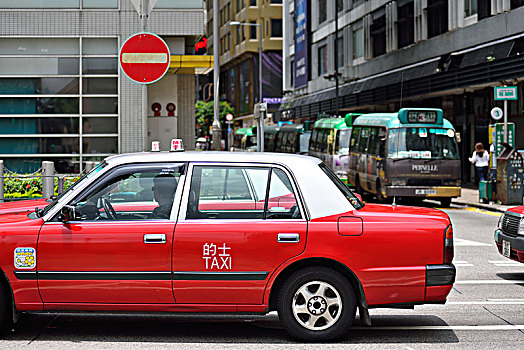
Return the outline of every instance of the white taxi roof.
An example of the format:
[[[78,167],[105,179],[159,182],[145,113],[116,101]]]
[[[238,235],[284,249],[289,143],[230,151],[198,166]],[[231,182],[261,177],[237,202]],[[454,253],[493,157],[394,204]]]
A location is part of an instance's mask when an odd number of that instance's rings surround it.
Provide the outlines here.
[[[186,151],[184,152],[146,152],[117,155],[106,158],[106,162],[111,167],[122,164],[149,162],[221,162],[267,164],[277,164],[286,167],[293,173],[309,211],[310,219],[318,218],[343,213],[354,209],[344,195],[319,167],[321,160],[313,157],[280,153],[265,152],[261,153],[249,152],[221,152],[203,151],[197,152]]]

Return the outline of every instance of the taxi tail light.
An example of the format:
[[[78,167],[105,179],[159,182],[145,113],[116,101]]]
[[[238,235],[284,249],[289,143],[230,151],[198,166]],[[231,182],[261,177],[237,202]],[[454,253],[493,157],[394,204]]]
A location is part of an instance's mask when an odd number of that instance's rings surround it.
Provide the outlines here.
[[[452,262],[454,255],[453,233],[453,229],[451,224],[445,229],[444,234],[444,263],[450,264]]]

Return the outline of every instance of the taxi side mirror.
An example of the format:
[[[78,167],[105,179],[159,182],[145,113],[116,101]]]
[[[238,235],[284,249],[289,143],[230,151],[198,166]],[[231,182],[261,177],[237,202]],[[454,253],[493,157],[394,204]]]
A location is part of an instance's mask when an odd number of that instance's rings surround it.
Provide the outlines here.
[[[61,209],[60,215],[59,217],[60,221],[65,222],[75,221],[76,217],[76,210],[74,206],[66,205]]]
[[[363,200],[362,201],[362,196],[360,194],[356,193],[354,193],[357,198],[362,202]]]

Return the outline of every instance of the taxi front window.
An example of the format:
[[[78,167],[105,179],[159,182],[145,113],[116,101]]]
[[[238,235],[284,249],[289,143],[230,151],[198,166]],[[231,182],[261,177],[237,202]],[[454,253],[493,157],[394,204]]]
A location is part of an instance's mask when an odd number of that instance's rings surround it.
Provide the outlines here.
[[[424,127],[409,127],[405,128],[390,129],[388,139],[388,158],[395,159],[413,158],[428,159],[459,159],[458,147],[453,129]]]
[[[47,214],[60,200],[62,198],[67,194],[73,191],[77,188],[81,187],[81,185],[89,181],[91,178],[105,167],[107,166],[107,163],[104,161],[100,163],[90,171],[85,174],[78,180],[71,185],[67,190],[63,192],[59,195],[37,215],[39,218]]]

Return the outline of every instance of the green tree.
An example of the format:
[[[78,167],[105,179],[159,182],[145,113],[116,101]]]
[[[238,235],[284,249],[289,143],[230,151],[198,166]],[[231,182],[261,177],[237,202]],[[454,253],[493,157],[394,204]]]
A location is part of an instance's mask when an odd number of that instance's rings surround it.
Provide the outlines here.
[[[197,136],[202,136],[209,135],[210,126],[212,125],[214,116],[214,105],[213,101],[206,102],[200,100],[195,103],[195,120],[197,127]],[[219,122],[220,120],[222,131],[225,127],[225,116],[229,113],[234,114],[234,108],[230,106],[228,102],[224,101],[219,101]]]

